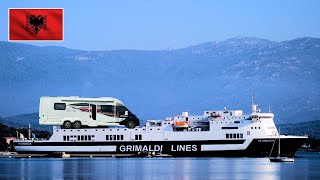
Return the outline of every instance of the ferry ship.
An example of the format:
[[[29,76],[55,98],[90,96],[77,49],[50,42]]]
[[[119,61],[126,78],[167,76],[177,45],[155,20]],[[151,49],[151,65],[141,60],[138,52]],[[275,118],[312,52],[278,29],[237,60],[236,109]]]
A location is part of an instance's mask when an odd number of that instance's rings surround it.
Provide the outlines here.
[[[162,120],[148,120],[144,126],[132,128],[121,126],[111,128],[101,127],[97,127],[74,129],[63,129],[63,126],[54,126],[52,135],[48,140],[32,139],[27,140],[23,139],[18,139],[13,142],[16,151],[20,154],[52,154],[56,153],[77,154],[124,154],[132,156],[137,156],[142,154],[165,155],[176,157],[205,157],[209,156],[218,157],[264,157],[275,156],[278,152],[270,152],[274,149],[277,149],[278,141],[281,140],[281,156],[293,157],[298,148],[309,138],[305,136],[279,135],[273,120],[274,114],[270,112],[264,114],[258,110],[257,104],[252,104],[252,110],[251,114],[244,115],[242,110],[230,110],[226,109],[214,111],[205,111],[202,115],[196,116],[192,116],[187,112]]]

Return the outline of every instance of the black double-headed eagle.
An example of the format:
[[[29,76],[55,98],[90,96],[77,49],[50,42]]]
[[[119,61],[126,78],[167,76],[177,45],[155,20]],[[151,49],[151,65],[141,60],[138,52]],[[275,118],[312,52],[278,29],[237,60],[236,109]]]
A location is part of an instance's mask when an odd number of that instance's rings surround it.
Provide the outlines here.
[[[31,28],[36,35],[40,30],[41,29],[45,29],[46,31],[47,27],[47,15],[44,16],[40,15],[37,16],[33,15],[26,15],[26,29]]]

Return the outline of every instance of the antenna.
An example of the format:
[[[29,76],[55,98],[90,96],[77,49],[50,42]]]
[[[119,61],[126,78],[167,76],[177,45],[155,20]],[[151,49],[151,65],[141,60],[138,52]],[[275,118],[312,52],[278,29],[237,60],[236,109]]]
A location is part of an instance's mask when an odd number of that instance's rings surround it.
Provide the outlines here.
[[[252,105],[254,105],[254,95],[252,95]]]

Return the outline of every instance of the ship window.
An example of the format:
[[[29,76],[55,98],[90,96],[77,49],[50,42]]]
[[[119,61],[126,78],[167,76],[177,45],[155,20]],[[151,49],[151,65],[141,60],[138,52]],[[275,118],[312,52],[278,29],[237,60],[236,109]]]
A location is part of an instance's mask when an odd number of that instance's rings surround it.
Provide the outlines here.
[[[240,133],[240,138],[243,138],[243,133]]]
[[[84,139],[84,136],[82,134],[81,136],[81,141],[85,140]]]
[[[88,139],[90,142],[91,140],[91,136],[89,134]]]
[[[120,135],[117,135],[117,140],[120,140]]]
[[[66,104],[64,103],[54,103],[54,109],[57,110],[65,110],[66,108]]]
[[[236,134],[233,134],[233,138],[236,138]]]
[[[109,140],[109,135],[106,135],[106,140]]]
[[[257,127],[254,128],[257,129]]]
[[[247,135],[250,135],[250,131],[247,131]]]
[[[257,128],[260,129],[260,127]]]
[[[80,136],[77,136],[77,140],[80,141]]]
[[[66,141],[66,136],[63,136],[63,141]]]
[[[226,134],[226,138],[229,138],[229,134]]]
[[[87,136],[85,136],[85,140],[87,140]]]
[[[142,140],[142,135],[135,135],[135,140]]]
[[[238,132],[237,134],[237,138],[240,138],[240,136]]]
[[[221,129],[238,129],[238,127],[221,127]]]
[[[116,135],[113,135],[113,139],[111,140],[116,140]]]
[[[253,127],[250,128],[253,129]]]

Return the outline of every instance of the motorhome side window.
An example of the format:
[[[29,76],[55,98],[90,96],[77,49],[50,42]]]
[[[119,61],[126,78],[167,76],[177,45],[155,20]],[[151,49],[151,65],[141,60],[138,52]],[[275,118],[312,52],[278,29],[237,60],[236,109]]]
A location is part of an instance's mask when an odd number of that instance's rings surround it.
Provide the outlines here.
[[[114,113],[114,107],[111,105],[101,105],[101,112],[112,113]]]
[[[65,110],[66,108],[66,104],[64,103],[54,103],[54,109],[57,110]]]

